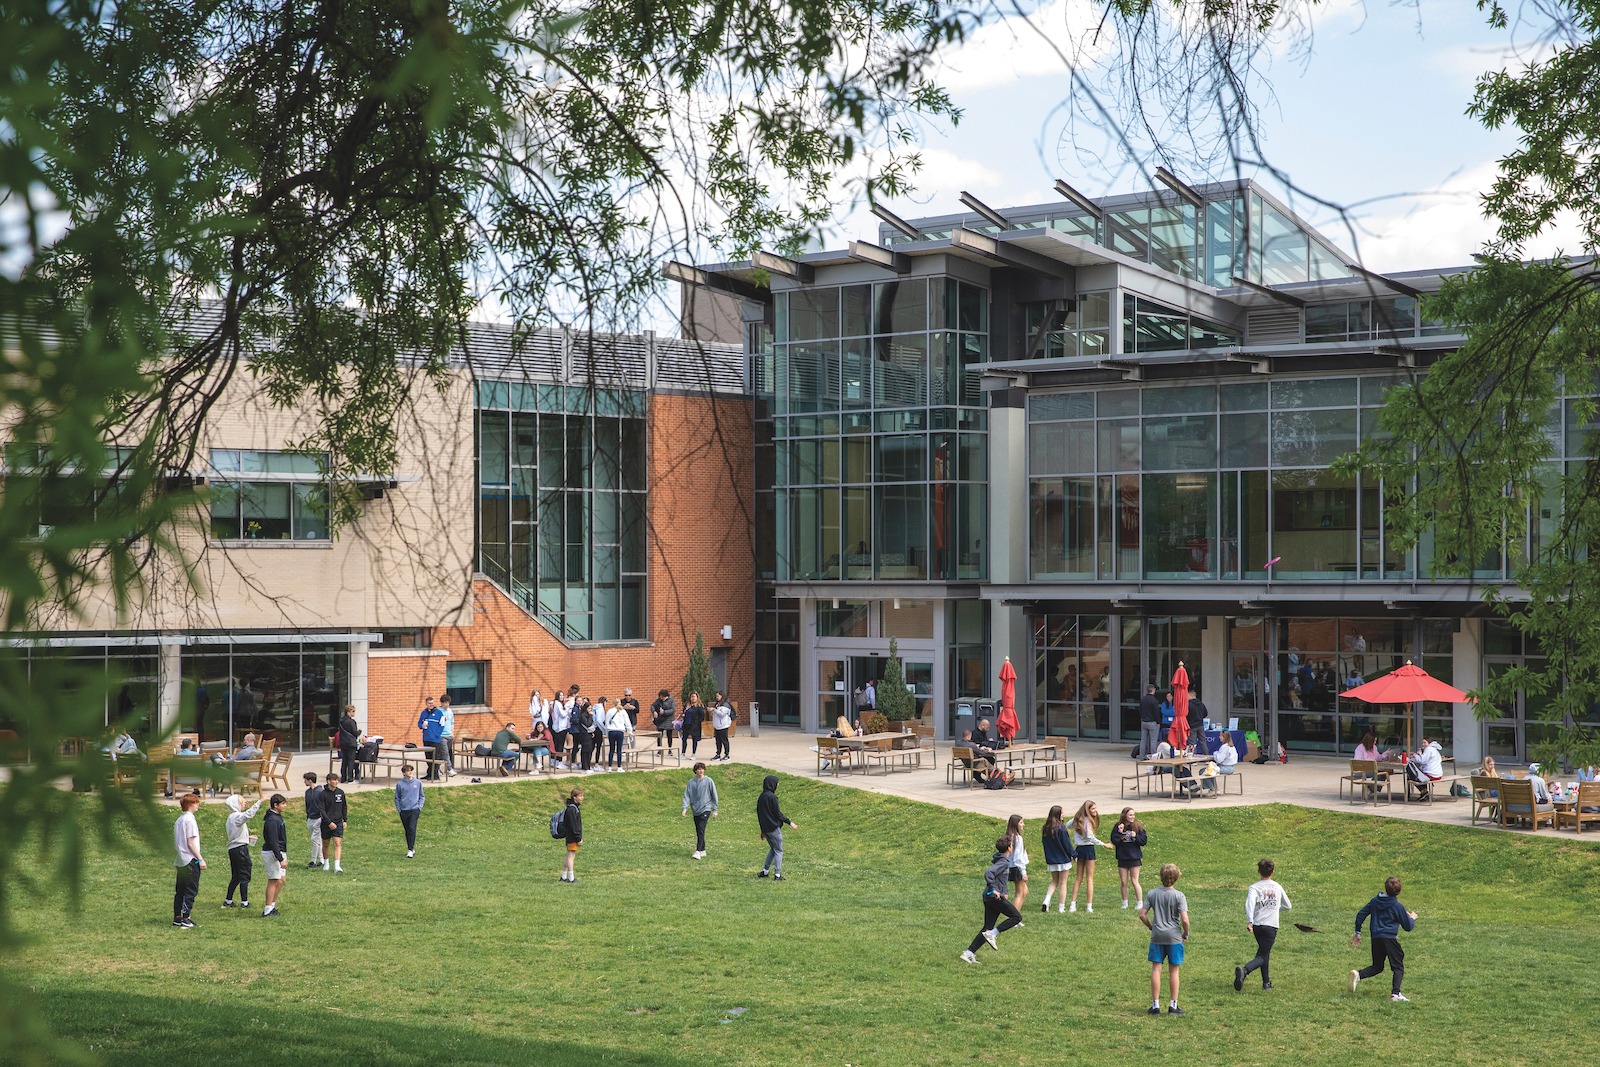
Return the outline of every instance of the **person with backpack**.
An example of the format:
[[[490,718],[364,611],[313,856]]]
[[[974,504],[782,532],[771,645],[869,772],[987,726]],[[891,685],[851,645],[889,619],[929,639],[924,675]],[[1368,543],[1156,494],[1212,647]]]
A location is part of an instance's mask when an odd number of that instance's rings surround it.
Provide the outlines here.
[[[563,866],[560,881],[576,883],[575,860],[583,839],[581,812],[583,793],[581,789],[575,788],[570,792],[562,812],[556,817],[560,819],[559,825],[552,819],[552,834],[564,840],[565,844]]]
[[[667,748],[671,750],[676,744],[674,721],[676,717],[675,701],[668,689],[661,689],[656,700],[651,705],[652,722],[658,732],[656,747],[661,747],[664,739]]]

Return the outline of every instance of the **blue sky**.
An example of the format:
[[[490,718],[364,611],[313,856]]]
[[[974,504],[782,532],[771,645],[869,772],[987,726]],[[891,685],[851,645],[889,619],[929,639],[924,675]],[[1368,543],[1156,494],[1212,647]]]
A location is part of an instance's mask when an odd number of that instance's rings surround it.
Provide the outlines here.
[[[1273,99],[1264,99],[1261,127],[1268,159],[1314,196],[1353,207],[1358,226],[1358,250],[1335,215],[1303,198],[1286,197],[1294,208],[1376,270],[1400,270],[1464,264],[1490,231],[1478,198],[1493,178],[1495,160],[1514,144],[1514,133],[1486,130],[1466,113],[1478,74],[1518,63],[1512,45],[1532,39],[1529,29],[1491,30],[1470,0],[1365,5],[1335,0],[1314,13],[1309,47],[1274,52],[1263,65]],[[962,211],[956,195],[964,188],[994,206],[1051,201],[1057,176],[1092,195],[1134,191],[1150,184],[1103,133],[1078,121],[1069,126],[1059,106],[1069,86],[1062,60],[1039,32],[1014,25],[987,28],[946,58],[942,79],[966,114],[957,128],[925,128],[925,166],[915,198],[889,205],[904,216]],[[1099,10],[1087,0],[1056,0],[1034,22],[1058,44]],[[831,246],[876,233],[876,221],[862,208],[841,219]],[[1231,164],[1213,170],[1179,169],[1180,176],[1195,182],[1232,176]],[[1527,252],[1549,255],[1563,247],[1560,232]],[[1277,181],[1265,175],[1267,185],[1285,196]]]

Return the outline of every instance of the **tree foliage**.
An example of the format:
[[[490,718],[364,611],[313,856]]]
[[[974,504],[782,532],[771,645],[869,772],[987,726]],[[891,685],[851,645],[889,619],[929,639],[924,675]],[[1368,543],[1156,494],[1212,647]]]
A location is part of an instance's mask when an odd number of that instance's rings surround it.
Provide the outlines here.
[[[885,663],[883,674],[876,688],[876,708],[891,721],[899,721],[915,717],[915,702],[911,694],[907,691],[896,639],[891,638],[888,657]]]
[[[686,671],[683,677],[680,692],[680,706],[687,706],[690,701],[690,693],[696,693],[701,697],[700,703],[708,706],[719,689],[704,647],[703,633],[696,631],[694,646],[690,653]]]

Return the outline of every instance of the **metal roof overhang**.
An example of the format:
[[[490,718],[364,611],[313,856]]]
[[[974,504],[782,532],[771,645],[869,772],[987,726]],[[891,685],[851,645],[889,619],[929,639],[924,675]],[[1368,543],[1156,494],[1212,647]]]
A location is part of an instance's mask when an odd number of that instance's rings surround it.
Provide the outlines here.
[[[1304,582],[1289,583],[1239,582],[1113,584],[1109,583],[1063,584],[989,585],[982,588],[983,599],[1025,608],[1031,613],[1056,612],[1085,613],[1117,613],[1146,616],[1251,615],[1293,617],[1361,614],[1376,617],[1487,617],[1495,612],[1483,599],[1483,584],[1468,582]],[[1517,600],[1517,590],[1507,590],[1507,595]]]
[[[916,582],[841,580],[802,580],[767,583],[777,597],[787,599],[852,600],[900,598],[906,600],[955,599],[973,599],[979,597],[984,587],[976,582]]]

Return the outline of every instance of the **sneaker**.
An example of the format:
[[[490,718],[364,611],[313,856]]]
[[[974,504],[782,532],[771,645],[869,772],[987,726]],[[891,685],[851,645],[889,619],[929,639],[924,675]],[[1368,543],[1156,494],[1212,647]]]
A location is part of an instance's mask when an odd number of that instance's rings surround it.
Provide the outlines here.
[[[221,907],[225,909],[231,909],[235,907],[234,901],[230,900],[226,900],[222,903]]]
[[[414,850],[409,850],[406,854],[406,858],[414,858]]]
[[[1062,914],[1066,913],[1067,909],[1065,902],[1061,902],[1057,907],[1058,914]]]
[[[997,929],[988,929],[982,931],[982,935],[992,949],[998,950],[997,937]]]
[[[1273,984],[1269,981],[1264,981],[1262,987],[1264,991],[1272,991],[1274,988]]]
[[[1077,906],[1075,901],[1071,901],[1069,908],[1069,911],[1075,913],[1077,910]]]
[[[1148,1010],[1147,1008],[1147,1015],[1155,1016],[1159,1016],[1163,1013],[1158,1005],[1152,1004]]]
[[[305,865],[305,869],[309,870],[314,869],[320,866],[320,861],[312,860]]]
[[[321,866],[324,871],[327,871],[331,869],[330,861],[326,859],[322,861]]]
[[[762,869],[757,876],[759,878],[766,878],[770,875],[767,869]]]
[[[335,865],[333,869],[334,873],[344,873],[341,865]]]
[[[1170,1015],[1184,1015],[1185,1013],[1181,1007],[1175,1005],[1169,1007],[1167,1014]]]
[[[175,928],[182,929],[189,928],[182,919],[174,919],[171,925]]]
[[[774,881],[786,880],[784,875],[779,874],[774,874],[771,879]]]
[[[191,929],[197,928],[197,925],[187,916],[185,916],[179,921],[184,928]]]
[[[241,909],[249,909],[251,904],[247,901],[241,901],[239,905]]]
[[[974,953],[970,950],[964,950],[961,954],[960,959],[964,962],[971,964],[975,964],[977,961]]]
[[[1041,913],[1048,913],[1049,909],[1049,904],[1047,902],[1041,905]]]
[[[1089,913],[1093,913],[1094,909],[1092,903],[1088,903],[1090,904],[1086,904],[1086,911]]]
[[[1352,993],[1356,991],[1360,978],[1359,970],[1352,969],[1349,973],[1348,978],[1348,989]]]
[[[1392,993],[1390,997],[1390,1002],[1409,1002],[1409,999],[1401,993]]]
[[[277,917],[280,913],[275,907],[262,911],[262,917]]]
[[[1121,908],[1126,910],[1129,906],[1129,903],[1127,899],[1123,899],[1121,903]]]
[[[1233,988],[1237,992],[1242,990],[1245,973],[1243,966],[1236,966],[1234,972]]]
[[[448,776],[456,776],[458,772],[453,768],[448,771]]]

